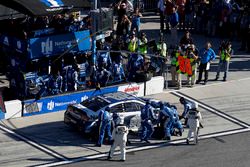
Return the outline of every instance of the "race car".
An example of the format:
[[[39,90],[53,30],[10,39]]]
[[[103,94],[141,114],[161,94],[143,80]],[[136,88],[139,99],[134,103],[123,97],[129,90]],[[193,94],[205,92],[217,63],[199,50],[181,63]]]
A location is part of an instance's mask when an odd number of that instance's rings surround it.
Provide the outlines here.
[[[96,136],[98,133],[97,121],[99,112],[109,106],[111,114],[116,113],[124,118],[125,123],[128,127],[130,131],[134,131],[135,132],[139,130],[141,124],[140,117],[141,109],[146,103],[144,99],[122,92],[117,92],[115,93],[109,93],[96,96],[90,98],[81,102],[82,103],[69,105],[66,110],[64,116],[64,123],[74,127],[81,132],[86,135]]]

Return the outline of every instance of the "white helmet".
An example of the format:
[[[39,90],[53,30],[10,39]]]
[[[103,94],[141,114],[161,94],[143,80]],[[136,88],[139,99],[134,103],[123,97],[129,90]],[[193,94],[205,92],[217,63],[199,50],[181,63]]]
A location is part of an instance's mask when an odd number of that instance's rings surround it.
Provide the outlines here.
[[[120,123],[120,125],[124,124],[124,116],[123,115],[119,115],[118,119],[117,120],[117,125],[119,125]]]
[[[193,102],[193,107],[192,105],[193,109],[198,109],[198,103],[197,102]]]

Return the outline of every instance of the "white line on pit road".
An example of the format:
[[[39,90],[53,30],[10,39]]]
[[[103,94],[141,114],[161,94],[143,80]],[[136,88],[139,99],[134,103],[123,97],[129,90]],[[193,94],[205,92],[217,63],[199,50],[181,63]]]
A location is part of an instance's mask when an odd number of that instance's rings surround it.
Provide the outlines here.
[[[60,165],[64,165],[78,162],[82,161],[91,160],[99,158],[107,157],[107,153],[102,153],[104,154],[101,154],[85,157],[80,158],[68,161],[64,161],[48,164],[37,166],[38,167],[51,167]],[[145,150],[158,148],[168,146],[166,145],[174,144],[178,144],[186,142],[186,139],[181,139],[181,140],[166,142],[168,143],[163,143],[152,145],[145,146],[136,148],[127,149],[126,153],[127,152],[133,152]],[[219,132],[214,134],[210,134],[204,135],[199,137],[199,139],[205,139],[217,137],[223,136],[236,134],[245,132],[249,132],[250,130],[250,128],[244,128],[246,129],[231,130],[233,131],[223,132]],[[119,152],[114,153],[117,155]]]
[[[11,130],[1,125],[0,124],[0,129],[20,139],[34,147],[39,149],[40,150],[45,152],[61,160],[66,161],[67,161],[67,159],[58,154],[57,154],[54,152],[34,142],[23,136],[18,134]]]
[[[228,116],[225,114],[221,112],[219,112],[208,106],[200,103],[198,101],[191,99],[188,97],[184,95],[177,92],[173,92],[171,93],[177,96],[185,97],[187,100],[197,102],[199,105],[200,106],[205,109],[214,113],[215,113],[220,116],[229,120],[233,122],[237,122],[237,124],[241,125],[241,126],[246,128],[250,128],[250,126],[248,124],[241,122],[238,121],[238,120]]]

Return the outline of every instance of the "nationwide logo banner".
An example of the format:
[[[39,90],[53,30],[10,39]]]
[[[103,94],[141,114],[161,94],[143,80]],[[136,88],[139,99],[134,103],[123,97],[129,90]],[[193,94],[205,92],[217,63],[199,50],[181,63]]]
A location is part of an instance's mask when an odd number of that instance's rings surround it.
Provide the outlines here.
[[[29,58],[32,59],[38,59],[36,58],[55,56],[64,52],[68,50],[77,52],[80,51],[86,51],[91,49],[91,44],[90,31],[88,30],[84,30],[86,31],[81,31],[77,32],[64,34],[49,36],[46,37],[32,38],[29,41]]]

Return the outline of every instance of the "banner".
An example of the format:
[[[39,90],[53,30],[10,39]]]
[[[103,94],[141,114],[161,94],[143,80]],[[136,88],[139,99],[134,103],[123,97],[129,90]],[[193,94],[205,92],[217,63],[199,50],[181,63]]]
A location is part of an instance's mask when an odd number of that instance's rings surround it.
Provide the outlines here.
[[[17,52],[24,53],[27,51],[27,43],[25,41],[17,39],[17,38],[12,37],[5,35],[1,34],[3,35],[0,34],[0,44],[4,45],[10,48],[11,49],[13,49],[17,51]]]
[[[194,73],[195,62],[194,59],[190,58],[187,58],[187,56],[184,56],[180,54],[178,54],[177,59],[176,67],[176,71],[179,73],[185,74],[189,76],[192,76]]]
[[[43,57],[48,57],[56,55],[61,54],[66,51],[70,48],[73,48],[70,50],[74,52],[90,50],[91,48],[91,43],[90,32],[89,30],[85,30],[83,31],[76,32],[65,34],[55,35],[43,37],[29,39],[28,44],[29,42],[29,50],[28,57],[31,59],[35,59]]]
[[[91,90],[84,92],[73,92],[70,94],[65,94],[57,96],[43,98],[39,100],[30,100],[24,101],[24,111],[23,116],[29,116],[33,115],[46,113],[59,111],[66,110],[66,109],[69,104],[80,103],[80,102],[89,98],[96,95],[107,93],[117,92],[118,88],[118,86],[113,86],[115,87],[110,87],[104,88],[99,91],[100,90]]]

